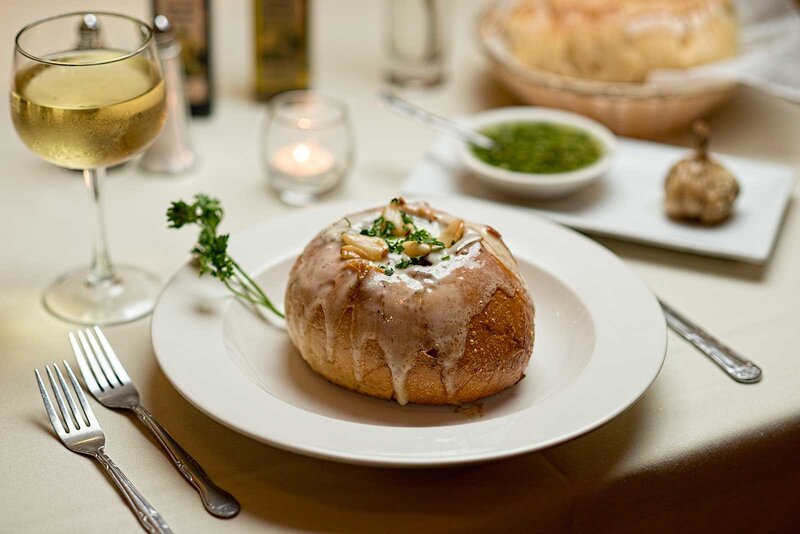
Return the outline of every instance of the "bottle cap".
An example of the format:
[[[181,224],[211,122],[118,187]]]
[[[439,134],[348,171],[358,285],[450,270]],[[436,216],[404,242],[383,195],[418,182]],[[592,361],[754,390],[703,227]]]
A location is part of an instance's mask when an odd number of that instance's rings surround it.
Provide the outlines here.
[[[97,16],[91,13],[87,13],[83,15],[79,30],[79,40],[78,49],[94,49],[103,48],[101,28],[100,22]]]
[[[172,25],[167,17],[163,14],[159,14],[154,17],[155,36],[159,46],[163,46],[171,44],[174,40],[174,34],[172,30]]]
[[[99,30],[99,21],[96,15],[88,13],[83,16],[82,23],[80,29],[81,32],[91,32]]]

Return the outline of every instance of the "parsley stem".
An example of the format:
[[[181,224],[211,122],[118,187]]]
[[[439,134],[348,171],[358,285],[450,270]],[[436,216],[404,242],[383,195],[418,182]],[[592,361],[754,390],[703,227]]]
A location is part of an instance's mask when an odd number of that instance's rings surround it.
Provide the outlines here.
[[[258,285],[238,264],[235,260],[231,260],[233,265],[237,272],[236,275],[239,278],[241,286],[250,292],[255,293],[258,299],[258,302],[266,307],[282,318],[285,318],[284,314],[277,309]],[[244,277],[244,281],[240,280]],[[244,283],[245,280],[248,283]]]
[[[240,291],[233,287],[228,280],[223,280],[224,285],[235,295],[242,299],[243,299],[252,304],[256,305],[258,304],[248,293]]]

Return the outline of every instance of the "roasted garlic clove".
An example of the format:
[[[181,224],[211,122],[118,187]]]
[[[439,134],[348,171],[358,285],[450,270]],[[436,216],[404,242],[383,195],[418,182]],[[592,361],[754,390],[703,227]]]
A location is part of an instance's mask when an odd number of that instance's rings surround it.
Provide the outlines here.
[[[341,237],[345,245],[341,247],[340,254],[342,258],[349,259],[355,259],[352,255],[372,261],[380,261],[388,252],[388,244],[381,238],[351,233],[344,233]]]
[[[407,241],[402,244],[403,250],[405,254],[412,258],[418,258],[424,256],[428,254],[432,251],[432,246],[425,243],[421,243],[413,241]]]
[[[405,236],[413,230],[413,226],[408,223],[404,223],[400,209],[400,202],[392,202],[384,208],[382,212],[382,215],[385,221],[392,224],[392,234],[397,237]]]
[[[675,164],[670,170],[665,182],[665,211],[671,217],[677,219],[695,220],[707,225],[712,225],[724,221],[732,214],[734,202],[739,192],[738,182],[729,171],[709,157],[707,149],[709,141],[710,127],[703,121],[695,121],[692,127],[695,138],[696,150],[694,155]]]
[[[350,245],[343,245],[340,250],[340,257],[344,259],[367,259],[366,254],[363,250],[357,247]]]
[[[405,212],[420,217],[429,221],[436,221],[437,217],[433,210],[428,203],[424,202],[419,202],[415,204],[403,204],[403,208]]]
[[[445,229],[439,237],[438,240],[442,242],[445,247],[450,247],[462,238],[465,228],[465,224],[462,219],[458,219],[451,222]]]

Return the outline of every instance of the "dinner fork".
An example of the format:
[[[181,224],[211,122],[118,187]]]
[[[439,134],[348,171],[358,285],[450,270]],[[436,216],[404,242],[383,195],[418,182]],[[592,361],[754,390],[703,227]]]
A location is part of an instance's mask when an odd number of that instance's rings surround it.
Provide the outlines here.
[[[105,436],[69,364],[62,361],[80,405],[79,409],[57,364],[52,364],[59,381],[55,380],[49,366],[44,366],[60,412],[60,417],[55,411],[38,369],[35,369],[35,375],[45,408],[54,431],[65,446],[74,452],[90,456],[96,459],[108,473],[121,491],[145,530],[152,533],[172,533],[171,529],[155,508],[151,505],[104,451]]]
[[[198,492],[207,511],[213,515],[222,518],[232,518],[241,510],[238,501],[230,494],[212,482],[200,465],[192,458],[139,402],[139,394],[126,371],[100,328],[95,327],[69,333],[69,340],[85,383],[92,395],[103,405],[109,408],[131,410],[155,436],[178,470]]]

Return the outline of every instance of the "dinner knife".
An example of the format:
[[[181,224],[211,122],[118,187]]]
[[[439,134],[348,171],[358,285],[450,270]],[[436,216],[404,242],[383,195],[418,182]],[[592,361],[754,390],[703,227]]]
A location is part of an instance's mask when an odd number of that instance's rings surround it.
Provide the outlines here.
[[[744,358],[735,351],[722,343],[707,332],[683,316],[674,309],[659,299],[660,304],[663,310],[667,324],[670,328],[706,355],[728,374],[732,378],[738,382],[748,384],[758,382],[762,376],[762,370],[752,362]]]

